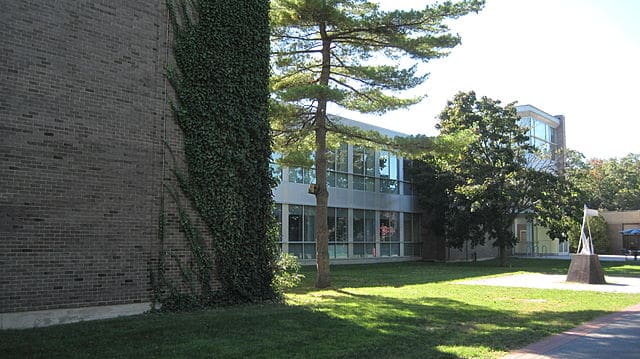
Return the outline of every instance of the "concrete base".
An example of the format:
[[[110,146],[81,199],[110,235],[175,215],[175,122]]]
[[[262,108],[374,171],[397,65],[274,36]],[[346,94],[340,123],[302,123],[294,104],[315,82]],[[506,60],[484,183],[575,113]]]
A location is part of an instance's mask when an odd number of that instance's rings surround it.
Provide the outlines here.
[[[572,254],[570,266],[566,280],[568,282],[573,282],[589,284],[606,284],[604,277],[604,273],[601,267],[599,259],[597,255],[579,254]]]
[[[37,311],[6,313],[0,313],[0,329],[22,329],[47,326],[70,323],[88,320],[107,319],[122,316],[141,314],[151,309],[151,302],[139,303],[120,305],[101,306]]]

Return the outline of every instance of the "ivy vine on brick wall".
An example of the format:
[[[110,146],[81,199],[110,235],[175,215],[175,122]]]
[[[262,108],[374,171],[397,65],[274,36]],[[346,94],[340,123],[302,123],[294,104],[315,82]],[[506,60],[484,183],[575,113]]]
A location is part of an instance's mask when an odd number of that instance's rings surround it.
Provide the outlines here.
[[[194,273],[201,285],[199,292],[210,290],[202,281],[208,280],[207,258],[211,258],[216,275],[221,284],[221,291],[210,297],[234,303],[270,300],[278,297],[272,286],[275,256],[277,252],[275,239],[267,234],[272,221],[272,179],[268,165],[271,152],[270,130],[267,115],[268,106],[269,44],[268,12],[269,2],[265,0],[167,0],[173,35],[173,50],[175,65],[168,69],[167,76],[175,92],[175,100],[172,104],[173,117],[183,133],[186,171],[177,176],[180,189],[207,226],[212,239],[210,249],[203,245],[198,238],[188,240],[191,253],[201,265]],[[180,212],[181,226],[192,226]],[[188,234],[188,228],[182,228]]]

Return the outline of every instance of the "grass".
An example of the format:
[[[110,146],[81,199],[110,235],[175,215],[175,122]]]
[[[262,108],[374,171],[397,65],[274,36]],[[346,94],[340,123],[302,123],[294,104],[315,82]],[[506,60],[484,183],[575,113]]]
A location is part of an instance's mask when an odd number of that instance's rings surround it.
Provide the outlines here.
[[[286,295],[286,304],[271,304],[214,309],[200,312],[176,314],[155,314],[26,330],[0,331],[0,357],[15,358],[249,358],[494,358],[550,335],[558,333],[600,316],[640,302],[640,294],[626,294],[458,285],[455,280],[517,272],[566,273],[569,261],[555,260],[528,260],[514,259],[512,268],[500,268],[493,262],[447,264],[421,263],[402,263],[332,267],[333,288],[321,291],[313,288],[314,268],[305,268],[307,278],[303,284]],[[601,262],[607,275],[640,276],[640,266],[611,262]]]

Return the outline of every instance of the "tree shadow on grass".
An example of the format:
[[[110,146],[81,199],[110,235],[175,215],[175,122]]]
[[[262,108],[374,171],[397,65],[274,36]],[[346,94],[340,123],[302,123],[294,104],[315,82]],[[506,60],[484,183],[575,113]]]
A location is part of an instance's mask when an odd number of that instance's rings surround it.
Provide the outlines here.
[[[475,353],[470,355],[490,356],[496,352],[505,352],[519,348],[537,340],[576,326],[588,320],[607,313],[599,310],[587,310],[567,312],[541,311],[526,314],[505,310],[496,310],[481,306],[471,305],[465,302],[439,297],[422,297],[411,300],[353,293],[348,290],[336,290],[342,297],[326,304],[331,306],[331,312],[333,316],[351,321],[368,330],[381,346],[375,349],[380,351],[388,349],[386,357],[426,358],[437,357],[447,358],[464,356],[464,352]],[[368,357],[366,352],[356,348],[349,351],[345,357]]]
[[[511,260],[513,264],[511,268],[514,269],[525,270],[529,272],[534,272],[548,274],[567,274],[571,261],[568,259],[541,259],[515,258]],[[636,277],[640,277],[640,262],[606,261],[600,260],[600,264],[606,275],[615,276]]]
[[[477,262],[453,263],[413,262],[387,263],[363,265],[335,265],[331,267],[332,286],[339,288],[348,287],[356,288],[361,287],[399,286],[445,282],[454,280],[469,279],[484,276],[506,274],[520,272],[529,272],[549,274],[567,274],[570,262],[569,260],[552,259],[532,259],[510,258],[510,267],[501,267],[497,260]],[[619,276],[640,276],[640,265],[634,265],[623,262],[604,262],[600,262],[606,275]],[[313,289],[316,273],[314,267],[305,267],[303,272],[306,277],[301,286],[292,290],[293,293],[305,293]]]
[[[192,313],[149,315],[20,331],[0,331],[0,357],[15,358],[187,358],[211,357],[234,358],[453,358],[469,356],[489,357],[524,346],[548,335],[561,332],[608,312],[597,310],[556,311],[548,310],[524,311],[492,308],[446,297],[430,296],[403,298],[358,293],[358,287],[397,287],[444,282],[459,279],[521,271],[550,273],[566,270],[569,261],[544,261],[519,260],[509,269],[490,262],[445,264],[421,262],[332,267],[334,290],[318,291],[313,288],[314,272],[307,269],[306,283],[294,292],[307,294],[300,297],[300,305],[273,304],[215,309]],[[638,268],[624,263],[607,263],[604,270],[619,269],[622,274]]]
[[[331,266],[331,279],[333,287],[365,287],[400,286],[420,284],[437,283],[489,275],[504,274],[518,271],[517,269],[501,267],[497,265],[491,265],[476,263],[445,263],[423,262],[401,262],[399,263],[386,263],[359,265],[337,265]],[[316,272],[315,267],[305,267],[303,271],[305,279],[300,286],[291,291],[295,293],[306,293],[314,287]]]
[[[513,350],[551,334],[560,332],[605,313],[601,311],[541,312],[527,314],[486,308],[446,298],[425,297],[408,300],[354,293],[348,290],[321,292],[322,300],[317,304],[306,306],[291,306],[276,304],[218,309],[192,313],[149,315],[21,331],[0,331],[0,344],[6,357],[55,358],[291,358],[459,358],[469,352],[481,357],[492,357],[496,352]]]

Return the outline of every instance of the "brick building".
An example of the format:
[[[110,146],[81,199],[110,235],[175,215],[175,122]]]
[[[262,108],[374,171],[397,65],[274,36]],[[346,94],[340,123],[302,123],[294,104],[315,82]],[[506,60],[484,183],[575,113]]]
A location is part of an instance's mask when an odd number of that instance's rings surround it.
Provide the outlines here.
[[[152,294],[150,274],[160,249],[158,220],[163,202],[169,219],[163,250],[169,250],[179,257],[187,252],[176,224],[175,211],[163,188],[173,181],[170,169],[174,164],[167,146],[180,158],[180,132],[175,126],[168,109],[168,85],[164,75],[170,53],[167,43],[169,32],[165,0],[114,1],[110,0],[4,1],[0,7],[0,329],[28,327],[147,311]],[[334,195],[335,223],[343,223],[344,235],[333,240],[334,258],[355,261],[408,259],[429,256],[420,250],[418,216],[408,184],[403,182],[403,162],[392,154],[379,152],[369,156],[363,148],[345,147],[344,171],[336,161]],[[285,169],[287,181],[275,190],[285,229],[281,248],[312,261],[312,244],[306,241],[303,221],[312,213],[313,198],[306,193],[308,186],[300,169]],[[472,255],[491,256],[492,252],[444,253],[445,248],[436,249],[425,247],[425,252],[442,252],[442,259],[468,259]],[[390,235],[371,230],[366,240],[367,229],[384,226],[393,229]],[[347,179],[340,188],[339,178]],[[397,167],[381,165],[395,163]]]
[[[169,53],[166,44],[168,30],[165,0],[113,1],[60,1],[26,0],[2,2],[0,19],[0,328],[29,326],[73,320],[74,316],[97,317],[63,309],[100,306],[106,316],[116,312],[139,312],[147,309],[150,298],[149,276],[151,261],[157,251],[158,217],[163,178],[167,177],[164,138],[174,145],[178,143],[177,132],[167,110],[167,85],[163,74]]]
[[[607,223],[607,232],[610,242],[610,254],[618,254],[627,249],[640,249],[640,236],[635,235],[623,236],[621,231],[636,228],[640,228],[640,210],[631,210],[627,211],[600,211],[600,214],[603,216]]]

